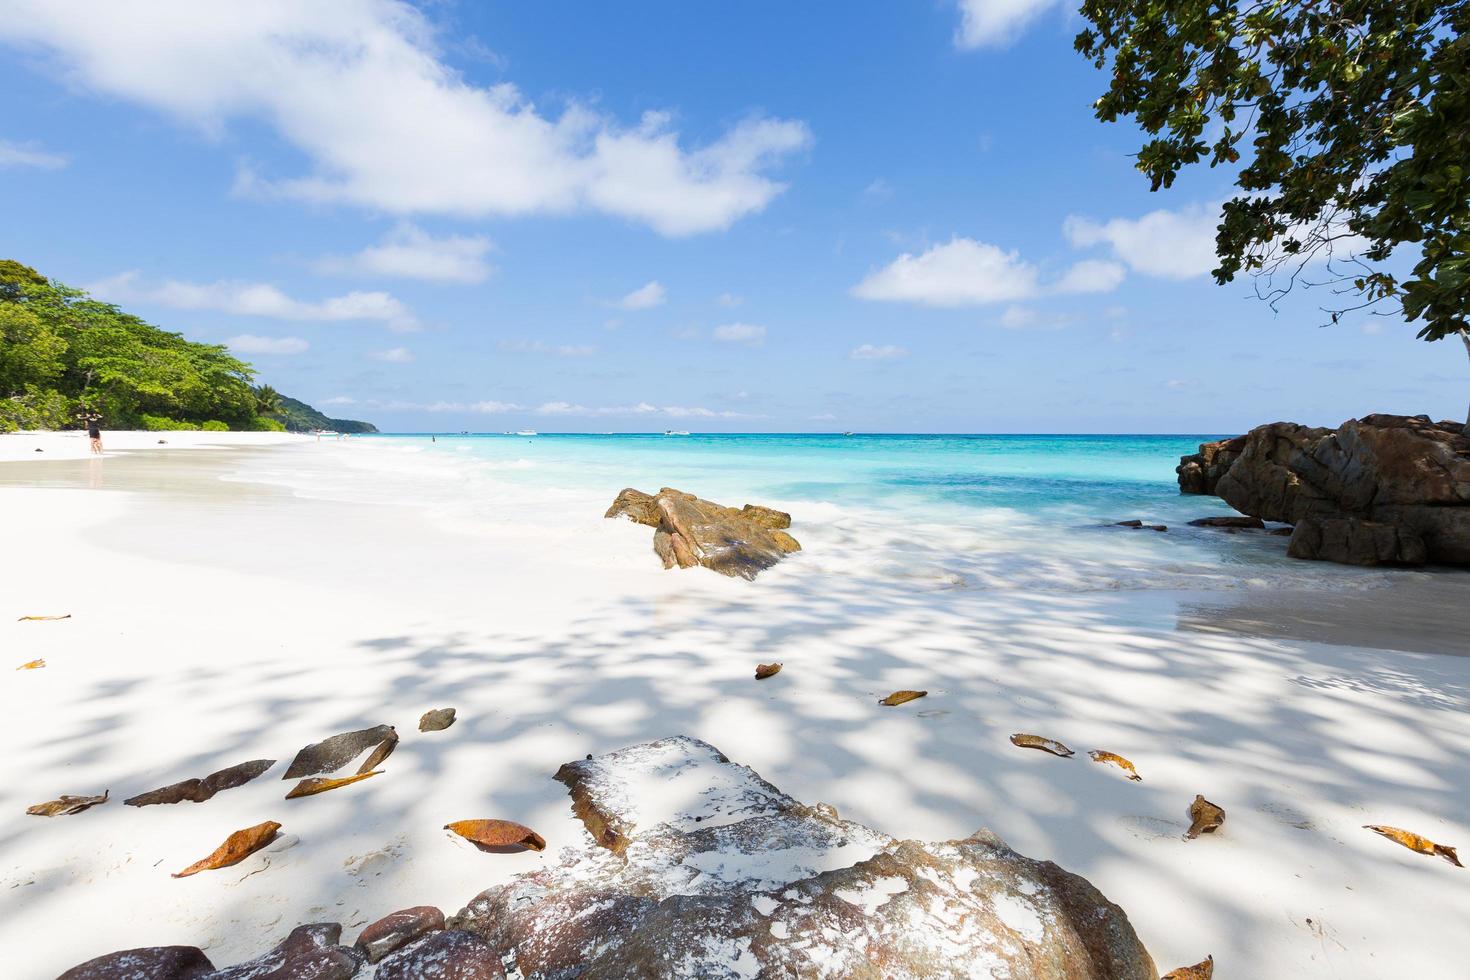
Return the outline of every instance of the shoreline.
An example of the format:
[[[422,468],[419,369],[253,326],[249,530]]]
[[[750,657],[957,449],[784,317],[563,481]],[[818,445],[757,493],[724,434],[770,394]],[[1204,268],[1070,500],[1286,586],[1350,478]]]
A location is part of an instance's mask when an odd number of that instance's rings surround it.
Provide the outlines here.
[[[196,430],[161,431],[131,430],[103,430],[104,456],[96,457],[90,452],[90,444],[85,430],[32,430],[0,434],[0,464],[61,459],[75,460],[125,455],[145,451],[221,449],[276,446],[315,440],[311,435],[283,432],[223,432]]]
[[[800,562],[751,587],[702,572],[662,572],[641,529],[593,515],[555,540],[516,528],[511,514],[457,532],[409,496],[395,504],[332,501],[271,483],[242,482],[242,459],[276,467],[345,464],[371,444],[120,456],[93,493],[84,464],[0,469],[0,505],[17,520],[0,624],[15,659],[46,658],[45,670],[3,673],[15,769],[0,801],[0,913],[23,970],[53,974],[102,951],[173,942],[205,946],[218,965],[247,958],[295,924],[326,916],[354,929],[401,907],[429,903],[453,912],[486,886],[555,858],[559,844],[582,832],[553,773],[562,762],[671,734],[697,735],[793,794],[898,837],[942,841],[988,826],[1020,852],[1082,874],[1125,910],[1162,970],[1212,954],[1231,975],[1373,976],[1443,970],[1470,905],[1455,868],[1382,842],[1360,824],[1395,823],[1449,844],[1469,842],[1470,659],[1191,629],[1187,593],[1039,594],[896,588],[875,595]],[[259,756],[281,759],[335,731],[392,723],[406,736],[383,777],[316,798],[284,802],[277,772],[202,804],[124,809],[123,796]],[[271,817],[300,842],[259,864],[174,882],[165,873],[206,853],[229,831]],[[536,828],[552,844],[546,855],[489,856],[460,850],[438,828],[466,817],[506,817]],[[1012,731],[1031,731],[1132,758],[1146,779],[1134,785],[1083,759],[1059,760],[1008,746]],[[1226,807],[1230,822],[1217,838],[1182,843],[1183,809],[1197,791]],[[45,820],[22,814],[35,801],[108,788],[114,801],[81,815]],[[15,941],[62,915],[88,926],[85,939],[61,951]],[[436,740],[408,738],[423,710],[457,707],[460,721]],[[874,708],[875,697],[901,687],[929,688],[930,697],[903,709]],[[782,675],[757,687],[748,669],[770,658],[785,661]],[[71,621],[17,624],[17,615],[67,612]]]

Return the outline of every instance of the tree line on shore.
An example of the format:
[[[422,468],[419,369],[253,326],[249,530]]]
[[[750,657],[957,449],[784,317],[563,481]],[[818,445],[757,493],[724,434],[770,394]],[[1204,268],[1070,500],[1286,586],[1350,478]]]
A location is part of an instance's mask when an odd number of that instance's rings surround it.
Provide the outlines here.
[[[46,276],[15,260],[0,259],[0,432],[79,427],[89,417],[98,415],[108,428],[283,431],[330,427],[345,431],[377,431],[366,423],[328,419],[306,405],[255,382],[255,368],[232,355],[224,345],[193,342]]]

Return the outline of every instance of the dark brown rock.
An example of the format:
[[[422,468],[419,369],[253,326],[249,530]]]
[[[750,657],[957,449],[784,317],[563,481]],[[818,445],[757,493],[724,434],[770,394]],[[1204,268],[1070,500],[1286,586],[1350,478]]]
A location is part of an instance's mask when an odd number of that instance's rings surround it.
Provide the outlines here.
[[[1135,519],[1115,522],[1113,526],[1124,527],[1132,529],[1146,529],[1158,532],[1164,532],[1168,530],[1167,525],[1149,524],[1144,524],[1141,520]]]
[[[1309,517],[1319,522],[1295,535],[1290,554],[1351,563],[1410,564],[1429,562],[1470,565],[1470,439],[1457,422],[1433,422],[1426,416],[1372,415],[1343,423],[1335,429],[1313,428],[1282,422],[1261,426],[1239,438],[1239,452],[1217,450],[1213,465],[1230,464],[1215,479],[1213,490],[1235,509],[1260,519],[1298,525]],[[1180,466],[1181,491],[1196,492],[1198,464]]]
[[[388,956],[377,967],[376,980],[503,980],[506,976],[500,955],[491,944],[472,932],[453,930],[435,932]]]
[[[1219,516],[1196,519],[1188,522],[1189,526],[1216,528],[1239,529],[1264,529],[1264,522],[1259,518],[1247,516]]]
[[[184,801],[205,802],[220,791],[240,786],[258,777],[275,764],[275,760],[262,759],[242,763],[213,773],[203,778],[192,778],[126,799],[123,804],[137,807],[159,804],[172,804]]]
[[[1201,444],[1198,453],[1182,457],[1180,465],[1176,469],[1182,494],[1215,495],[1218,479],[1236,459],[1244,445],[1244,436]]]
[[[1306,516],[1294,529],[1288,547],[1288,555],[1298,558],[1368,566],[1383,565],[1423,565],[1427,558],[1427,551],[1424,541],[1411,531],[1401,526],[1365,521],[1352,517],[1319,518]]]
[[[790,514],[750,503],[739,509],[723,506],[666,486],[654,496],[629,488],[622,491],[604,516],[609,518],[623,517],[655,528],[654,549],[666,568],[703,566],[726,575],[751,579],[789,554],[800,550],[799,543],[782,529],[790,526]]]
[[[427,933],[444,929],[445,921],[442,911],[432,906],[419,906],[392,913],[364,928],[359,935],[355,945],[366,957],[369,963],[374,963]]]
[[[57,980],[195,980],[213,972],[214,966],[201,950],[190,945],[140,948],[115,952],[89,960],[64,972]]]
[[[252,960],[223,969],[209,976],[208,980],[347,980],[356,975],[363,963],[363,954],[350,947],[336,945],[341,936],[341,925],[334,923],[317,923],[299,926],[272,950]]]
[[[419,732],[440,731],[446,729],[452,725],[456,718],[456,709],[452,708],[432,709],[423,714],[419,722]]]
[[[1156,978],[1154,966],[1122,912],[1085,880],[1050,863],[1023,858],[986,832],[943,844],[899,841],[839,817],[829,806],[802,804],[704,742],[676,736],[563,766],[556,778],[566,783],[590,836],[568,847],[563,865],[528,874],[482,893],[448,923],[475,932],[514,961],[526,980],[586,977],[947,977],[998,975],[1037,977]],[[650,783],[668,792],[647,794]]]

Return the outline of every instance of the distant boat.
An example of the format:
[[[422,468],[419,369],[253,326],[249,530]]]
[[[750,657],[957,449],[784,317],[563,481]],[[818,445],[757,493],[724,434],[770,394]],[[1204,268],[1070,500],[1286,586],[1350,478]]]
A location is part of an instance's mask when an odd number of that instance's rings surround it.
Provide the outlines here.
[[[842,436],[850,437],[855,435],[855,433],[851,431],[845,431]]]
[[[670,430],[666,430],[664,434],[666,436],[688,436],[692,433],[688,431]]]
[[[536,436],[540,433],[534,430],[525,429],[516,431],[515,435],[520,436]]]

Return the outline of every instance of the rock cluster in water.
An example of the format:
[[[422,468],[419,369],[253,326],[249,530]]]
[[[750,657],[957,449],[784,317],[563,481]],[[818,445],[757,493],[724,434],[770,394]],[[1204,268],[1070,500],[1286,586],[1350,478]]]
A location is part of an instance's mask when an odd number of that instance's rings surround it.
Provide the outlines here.
[[[398,911],[364,928],[353,946],[340,945],[341,927],[331,922],[300,926],[258,958],[219,970],[197,947],[153,947],[108,954],[68,970],[61,980],[345,980],[372,975],[379,980],[500,980],[510,974],[530,980],[585,977],[741,977],[774,976],[887,978],[1034,977],[1157,978],[1155,967],[1123,912],[1084,879],[1053,864],[1022,857],[986,831],[943,844],[899,841],[843,818],[827,805],[804,805],[702,741],[680,735],[564,765],[555,777],[566,784],[588,834],[563,850],[560,864],[484,891],[447,922],[437,908],[424,906]]]
[[[1183,457],[1177,470],[1181,492],[1219,496],[1237,510],[1254,518],[1293,525],[1288,553],[1294,557],[1363,565],[1470,564],[1470,441],[1461,422],[1433,422],[1426,416],[1370,415],[1330,429],[1280,422],[1259,426],[1242,436],[1201,445],[1198,453]]]
[[[723,506],[673,488],[663,488],[654,496],[629,487],[621,491],[604,516],[608,518],[624,517],[655,529],[653,545],[665,568],[702,566],[723,574],[751,579],[801,547],[785,529],[791,526],[790,514],[750,503],[739,509]]]

